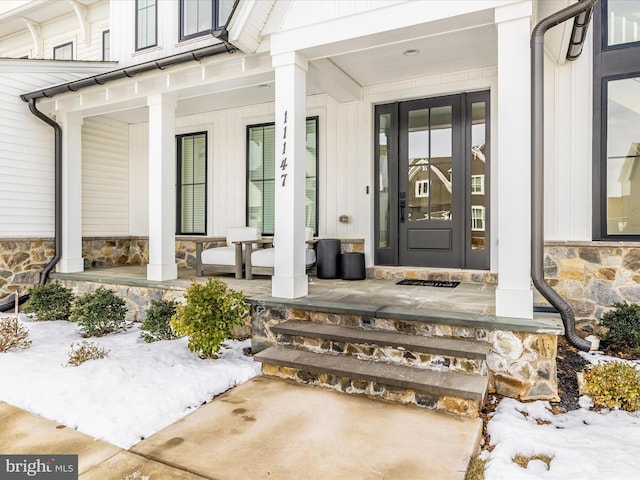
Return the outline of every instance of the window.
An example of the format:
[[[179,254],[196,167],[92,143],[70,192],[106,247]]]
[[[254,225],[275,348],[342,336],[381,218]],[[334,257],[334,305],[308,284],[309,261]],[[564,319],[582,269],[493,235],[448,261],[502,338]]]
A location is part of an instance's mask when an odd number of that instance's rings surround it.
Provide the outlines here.
[[[231,13],[234,4],[234,0],[180,0],[180,40],[184,40],[212,33],[212,32],[221,30],[225,25]]]
[[[177,150],[177,224],[176,230],[177,234],[206,234],[206,214],[207,192],[206,188],[207,170],[207,132],[189,134],[176,136]]]
[[[73,44],[74,43],[70,42],[65,44],[57,46],[53,48],[53,56],[54,60],[73,60]]]
[[[102,32],[102,60],[105,61],[109,61],[110,59],[110,30],[106,30]]]
[[[640,96],[640,65],[637,60],[640,56],[640,2],[633,0],[603,0],[601,5],[597,5],[594,16],[594,38],[600,40],[594,42],[594,143],[593,151],[594,171],[593,187],[594,195],[594,239],[637,240],[640,235],[640,111],[637,100]]]
[[[485,231],[485,206],[471,206],[471,219],[472,223],[471,230],[474,231]]]
[[[608,4],[606,20],[606,38],[607,46],[623,45],[640,41],[640,3],[636,0],[609,0]]]
[[[157,45],[157,9],[156,0],[136,0],[136,50],[141,50],[147,48],[152,47]]]
[[[415,196],[418,197],[429,197],[429,180],[417,180],[415,183]]]
[[[478,175],[471,175],[471,191],[472,195],[484,195],[485,191],[484,186],[484,174]]]
[[[247,169],[248,173],[247,186],[247,225],[259,227],[264,234],[269,235],[274,234],[275,204],[275,123],[247,126]],[[312,228],[317,235],[317,193],[318,145],[318,117],[311,117],[306,120],[306,185],[305,226]]]

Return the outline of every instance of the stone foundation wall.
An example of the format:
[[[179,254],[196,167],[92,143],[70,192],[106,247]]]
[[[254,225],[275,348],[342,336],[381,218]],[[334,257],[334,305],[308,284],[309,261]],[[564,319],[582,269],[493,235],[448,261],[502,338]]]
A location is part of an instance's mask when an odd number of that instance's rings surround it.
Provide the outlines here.
[[[327,325],[337,325],[354,328],[364,328],[435,337],[457,338],[484,342],[490,346],[490,353],[487,358],[487,362],[490,390],[499,394],[523,400],[557,400],[557,379],[556,370],[557,336],[553,334],[521,332],[482,327],[469,327],[413,321],[373,318],[368,316],[319,312],[255,304],[252,307],[252,348],[255,353],[277,344],[277,336],[271,331],[271,327],[288,320],[310,322]]]
[[[547,242],[545,249],[544,274],[548,282],[574,309],[577,327],[587,333],[597,332],[597,323],[605,312],[609,310],[614,303],[623,302],[636,303],[640,302],[640,244],[629,242],[586,242],[582,243]]]
[[[0,239],[0,302],[6,299],[17,291],[21,294],[25,294],[29,288],[40,281],[40,273],[54,255],[54,244],[53,239],[30,238],[22,239]]]

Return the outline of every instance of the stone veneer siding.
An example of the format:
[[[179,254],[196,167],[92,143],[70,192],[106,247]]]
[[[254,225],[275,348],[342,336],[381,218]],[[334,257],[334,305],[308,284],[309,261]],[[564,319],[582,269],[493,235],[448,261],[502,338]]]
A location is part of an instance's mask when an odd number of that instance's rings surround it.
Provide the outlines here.
[[[612,304],[619,302],[640,303],[640,243],[628,242],[547,242],[545,246],[544,275],[550,285],[571,305],[575,314],[577,328],[587,333],[598,332],[597,323],[605,312],[611,309]]]
[[[626,301],[640,303],[640,242],[546,242],[544,272],[547,280],[574,308],[578,327],[588,333],[593,332],[599,319],[616,302]],[[16,291],[23,293],[31,286],[39,281],[40,273],[53,256],[53,238],[0,238],[0,302]],[[85,259],[85,268],[148,263],[148,237],[84,237],[83,242],[83,255]],[[376,266],[368,270],[368,276],[375,278],[417,278],[474,282],[497,283],[496,273],[477,271],[450,271],[443,269],[408,269],[400,267]],[[204,237],[182,236],[176,238],[176,261],[179,267],[195,267],[195,241],[205,241],[205,248],[224,245],[224,237]],[[342,239],[341,252],[364,252],[364,242],[360,239]]]

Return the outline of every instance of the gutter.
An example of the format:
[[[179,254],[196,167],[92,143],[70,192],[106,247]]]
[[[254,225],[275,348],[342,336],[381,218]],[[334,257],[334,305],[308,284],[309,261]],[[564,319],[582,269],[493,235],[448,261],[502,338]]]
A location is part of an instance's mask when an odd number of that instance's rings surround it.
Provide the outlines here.
[[[586,36],[586,30],[592,10],[598,0],[581,0],[540,21],[533,30],[531,38],[531,73],[532,77],[531,118],[531,232],[532,236],[531,255],[531,277],[536,288],[556,309],[560,313],[564,326],[566,339],[572,346],[588,352],[591,348],[591,343],[577,335],[575,328],[575,314],[569,304],[545,281],[543,268],[544,256],[544,88],[544,34],[551,28],[571,19],[575,18],[567,60],[574,60],[579,56]]]
[[[131,78],[139,74],[155,70],[163,70],[168,67],[193,61],[199,61],[204,58],[214,56],[223,53],[234,53],[238,48],[226,43],[219,43],[217,44],[146,62],[103,73],[89,77],[46,88],[29,93],[24,94],[20,96],[23,101],[28,102],[32,99],[36,100],[40,98],[50,98],[58,94],[70,92],[76,92],[82,89],[97,85],[101,85],[116,80],[126,78]]]

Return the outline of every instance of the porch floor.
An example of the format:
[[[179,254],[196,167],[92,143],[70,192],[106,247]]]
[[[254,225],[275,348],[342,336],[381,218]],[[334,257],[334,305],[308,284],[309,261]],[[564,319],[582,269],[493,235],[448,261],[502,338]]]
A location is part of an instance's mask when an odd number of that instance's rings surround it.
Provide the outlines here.
[[[472,324],[509,330],[564,334],[559,314],[534,313],[534,319],[520,319],[495,316],[495,284],[463,282],[455,288],[420,286],[396,285],[396,280],[367,278],[359,281],[333,280],[319,279],[313,276],[309,277],[308,296],[296,299],[284,299],[271,297],[271,277],[258,277],[251,280],[240,280],[227,275],[218,277],[232,288],[243,292],[254,302],[285,306],[310,307],[315,310],[330,311],[342,311],[346,313],[365,313],[383,310],[400,317],[434,316],[443,318],[443,323]],[[124,265],[113,267],[93,268],[79,273],[53,273],[52,278],[108,284],[176,290],[185,290],[193,282],[205,283],[210,277],[196,277],[194,269],[178,268],[178,279],[165,281],[150,281],[146,279],[146,265]]]

